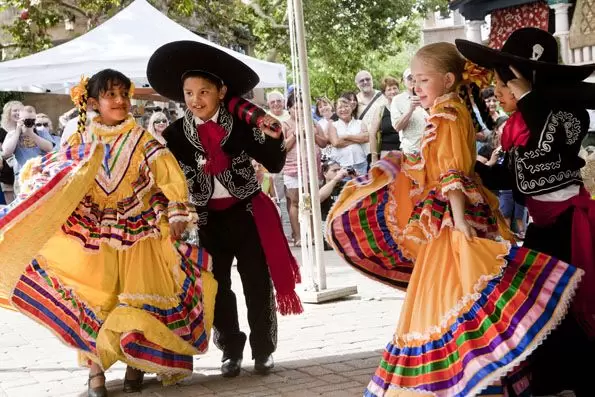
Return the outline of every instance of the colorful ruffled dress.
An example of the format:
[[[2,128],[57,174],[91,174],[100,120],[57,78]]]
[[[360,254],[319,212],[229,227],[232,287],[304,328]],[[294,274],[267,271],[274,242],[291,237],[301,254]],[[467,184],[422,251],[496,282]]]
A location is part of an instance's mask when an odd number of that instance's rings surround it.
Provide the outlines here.
[[[210,272],[211,258],[204,250],[183,241],[172,241],[169,234],[169,221],[196,222],[196,212],[189,206],[186,180],[173,155],[130,117],[118,126],[106,127],[94,120],[85,133],[73,135],[63,150],[30,160],[21,173],[23,191],[18,200],[0,214],[0,297],[5,305],[18,310],[48,328],[65,344],[78,350],[81,365],[97,363],[105,370],[119,360],[143,371],[159,374],[165,383],[172,383],[192,373],[193,355],[204,353],[208,346],[217,286]]]
[[[396,151],[375,164],[369,174],[347,184],[328,217],[327,238],[348,263],[369,276],[407,292],[395,334],[387,346],[379,367],[365,391],[365,396],[412,396],[427,395],[443,397],[474,396],[496,382],[531,353],[563,318],[583,271],[546,255],[511,245],[510,234],[499,214],[497,199],[481,185],[474,173],[475,155],[475,133],[468,109],[455,93],[437,99],[431,110],[420,153],[402,157]],[[477,230],[478,237],[469,241],[455,228],[447,192],[460,189],[466,197],[465,219]]]

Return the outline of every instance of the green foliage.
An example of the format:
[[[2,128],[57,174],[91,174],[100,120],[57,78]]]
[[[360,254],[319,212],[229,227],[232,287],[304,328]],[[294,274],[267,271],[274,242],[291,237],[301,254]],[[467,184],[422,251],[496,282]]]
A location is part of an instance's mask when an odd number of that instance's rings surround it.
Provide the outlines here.
[[[17,17],[11,25],[2,26],[3,30],[11,36],[13,40],[12,44],[17,48],[16,55],[21,56],[46,49],[51,47],[51,38],[48,33],[48,30],[56,25],[60,20],[60,13],[53,6],[45,7],[40,5],[36,6],[31,5],[27,8],[24,1],[18,0],[9,0],[4,2],[0,10],[10,7],[14,7],[21,10],[27,9],[28,14],[28,18],[24,19]]]
[[[355,89],[354,76],[359,69],[366,69],[371,71],[377,83],[386,74],[400,76],[419,42],[423,17],[428,12],[446,10],[448,0],[302,0],[305,23],[312,96],[326,95],[334,98],[342,91]],[[271,61],[285,63],[288,67],[291,82],[291,57],[287,0],[148,0],[157,8],[178,22],[205,36],[214,36],[221,45],[237,44],[238,40],[254,42],[257,56]],[[15,18],[12,24],[2,27],[12,37],[12,45],[18,48],[17,56],[26,55],[51,47],[50,29],[61,23],[67,14],[84,19],[90,29],[130,4],[131,0],[4,0],[0,8],[10,7],[30,12],[28,19]]]
[[[354,77],[358,70],[365,69],[371,71],[377,83],[386,72],[399,75],[408,62],[399,54],[409,54],[412,46],[418,45],[420,39],[422,16],[417,0],[384,0],[364,1],[342,0],[303,0],[311,89],[313,96],[325,95],[335,99],[342,91],[355,89]],[[262,12],[253,12],[253,21],[254,33],[259,39],[256,49],[259,55],[268,57],[270,61],[284,62],[288,67],[291,65],[286,7],[286,0],[254,0],[252,8]],[[400,65],[390,65],[386,62],[401,58]],[[268,15],[266,19],[259,14]]]
[[[18,92],[6,91],[0,91],[0,113],[7,102],[15,100],[19,101],[23,101],[24,97],[22,93]]]
[[[443,14],[447,14],[449,10],[448,8],[449,0],[420,0],[416,5],[417,11],[424,15],[430,12],[440,12]]]
[[[17,17],[10,23],[1,27],[11,38],[10,46],[16,48],[15,57],[21,57],[52,47],[51,30],[63,22],[66,16],[73,16],[78,20],[85,21],[87,29],[91,29],[112,16],[130,4],[133,0],[41,0],[36,2],[29,0],[4,0],[0,5],[0,10],[12,8],[29,14],[26,18]],[[246,36],[247,26],[241,21],[242,11],[246,11],[246,7],[238,0],[149,0],[153,5],[171,18],[203,34],[215,33],[219,44],[226,45],[234,43],[239,34]]]

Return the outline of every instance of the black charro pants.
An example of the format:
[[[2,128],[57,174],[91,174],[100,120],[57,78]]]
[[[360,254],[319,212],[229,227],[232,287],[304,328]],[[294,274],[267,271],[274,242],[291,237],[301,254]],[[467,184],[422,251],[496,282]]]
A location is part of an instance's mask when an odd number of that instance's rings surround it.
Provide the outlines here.
[[[250,342],[253,358],[265,357],[274,352],[277,344],[277,322],[274,295],[269,272],[249,201],[243,201],[225,210],[219,211],[209,211],[207,225],[202,227],[199,232],[200,243],[213,257],[213,274],[218,283],[214,317],[214,343],[223,353],[222,362],[228,358],[242,358],[246,337],[239,327],[236,297],[231,288],[231,271],[233,259],[237,258],[237,268],[242,282],[250,330]]]

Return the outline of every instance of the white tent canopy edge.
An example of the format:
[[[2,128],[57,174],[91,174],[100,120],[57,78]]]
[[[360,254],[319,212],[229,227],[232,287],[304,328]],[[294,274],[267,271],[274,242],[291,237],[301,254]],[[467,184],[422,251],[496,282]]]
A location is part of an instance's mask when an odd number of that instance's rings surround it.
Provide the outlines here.
[[[259,88],[282,87],[286,86],[286,69],[284,65],[259,60],[210,42],[171,20],[144,0],[136,0],[126,8],[96,28],[81,36],[63,44],[23,58],[0,63],[0,91],[10,91],[66,93],[70,87],[78,82],[82,75],[89,76],[105,68],[115,68],[131,78],[138,87],[148,86],[146,75],[146,68],[149,58],[157,48],[166,43],[179,40],[191,40],[208,44],[227,52],[250,66],[258,75],[260,79]]]

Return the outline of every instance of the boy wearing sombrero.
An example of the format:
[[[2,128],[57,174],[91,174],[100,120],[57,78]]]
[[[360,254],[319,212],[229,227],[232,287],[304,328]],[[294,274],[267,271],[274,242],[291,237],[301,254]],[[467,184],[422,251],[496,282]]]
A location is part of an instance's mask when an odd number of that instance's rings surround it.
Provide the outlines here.
[[[275,204],[262,192],[251,163],[252,158],[271,172],[280,172],[284,165],[286,155],[281,132],[275,128],[277,120],[268,115],[262,117],[257,125],[250,125],[228,110],[237,98],[254,88],[260,80],[255,72],[236,58],[214,47],[193,41],[178,41],[161,46],[149,60],[147,72],[148,80],[155,91],[172,100],[187,104],[185,116],[170,125],[163,134],[169,148],[179,162],[187,178],[190,191],[190,201],[196,206],[200,221],[198,234],[201,243],[213,257],[213,273],[219,284],[215,305],[214,342],[223,352],[222,376],[236,377],[240,372],[246,336],[239,328],[236,298],[231,288],[231,266],[235,257],[242,282],[247,307],[250,330],[250,342],[256,372],[267,374],[273,367],[272,353],[276,350],[277,334],[276,306],[282,314],[298,313],[302,311],[301,303],[294,290],[295,282],[299,282],[299,269],[286,240]],[[252,104],[244,103],[231,110],[241,110]]]
[[[562,323],[531,358],[528,369],[532,396],[557,393],[563,390],[573,390],[577,397],[593,395],[592,377],[595,372],[593,362],[595,327],[595,204],[583,186],[581,170],[585,163],[579,156],[580,145],[588,130],[589,119],[586,107],[595,108],[595,85],[582,82],[595,71],[595,65],[569,66],[558,63],[559,55],[557,42],[553,36],[542,30],[534,28],[524,28],[513,32],[500,51],[465,40],[455,41],[459,51],[472,62],[495,71],[496,81],[496,95],[503,109],[512,114],[504,129],[502,137],[502,149],[505,153],[503,164],[489,167],[477,162],[476,168],[486,186],[496,189],[512,188],[516,198],[525,202],[533,221],[527,228],[524,246],[556,257],[583,269],[585,274],[572,305],[572,312],[564,319],[543,319]],[[510,388],[509,393],[519,395],[518,389]],[[580,360],[576,354],[583,356],[584,361]]]

